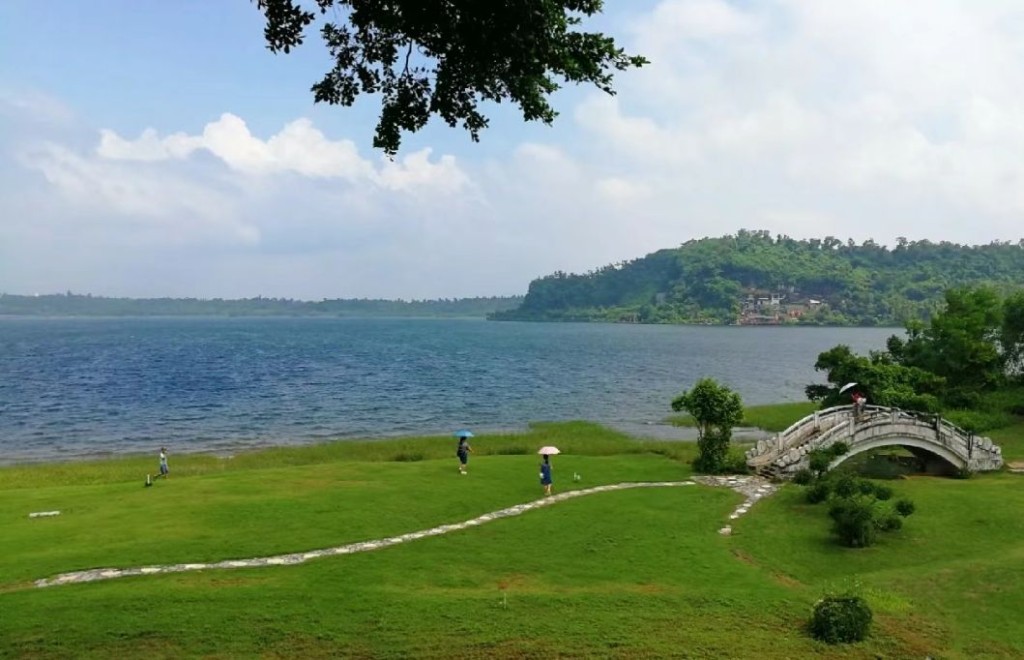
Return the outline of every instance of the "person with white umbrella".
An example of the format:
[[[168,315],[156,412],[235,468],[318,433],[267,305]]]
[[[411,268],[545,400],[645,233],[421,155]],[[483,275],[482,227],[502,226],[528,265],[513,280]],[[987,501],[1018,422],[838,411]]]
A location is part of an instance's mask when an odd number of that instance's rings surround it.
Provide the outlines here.
[[[540,480],[545,496],[550,496],[552,493],[552,470],[549,458],[551,455],[560,454],[558,448],[551,446],[544,446],[537,452],[542,455],[543,460],[540,466]]]

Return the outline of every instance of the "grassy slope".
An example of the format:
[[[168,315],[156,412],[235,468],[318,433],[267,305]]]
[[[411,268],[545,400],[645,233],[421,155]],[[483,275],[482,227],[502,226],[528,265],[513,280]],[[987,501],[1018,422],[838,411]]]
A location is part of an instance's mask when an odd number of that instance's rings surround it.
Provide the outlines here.
[[[814,402],[806,401],[802,402],[795,402],[745,407],[741,426],[758,428],[771,432],[779,432],[784,430],[793,423],[814,412],[819,406]],[[668,417],[669,422],[677,426],[692,427],[696,425],[692,417],[688,413]]]
[[[575,451],[555,459],[556,477],[579,471],[583,486],[630,480],[680,479],[688,475],[687,466],[594,426],[578,424],[543,427],[534,437],[478,438],[468,477],[458,477],[449,441],[421,440],[276,450],[226,460],[179,456],[172,479],[145,490],[131,461],[0,470],[0,656],[67,657],[295,656],[637,657],[687,654],[696,657],[925,657],[1019,657],[1024,651],[1016,623],[1024,602],[1024,529],[1019,514],[1024,504],[1023,478],[1002,474],[961,481],[916,478],[895,485],[920,507],[902,531],[869,550],[849,551],[829,543],[824,508],[804,506],[791,485],[738,521],[733,538],[716,534],[740,496],[725,490],[702,488],[630,491],[596,495],[452,534],[371,553],[318,560],[301,566],[146,577],[38,590],[11,588],[27,579],[87,566],[218,559],[327,546],[459,520],[538,496],[534,456],[496,454],[549,441]],[[874,636],[865,644],[829,649],[810,640],[800,630],[811,605],[825,590],[847,578],[862,582],[879,618]],[[437,460],[375,462],[371,459],[437,451]],[[66,511],[56,519],[27,520],[24,512],[52,508]],[[689,451],[689,445],[647,444],[661,452]],[[129,479],[97,484],[101,475],[123,474]]]

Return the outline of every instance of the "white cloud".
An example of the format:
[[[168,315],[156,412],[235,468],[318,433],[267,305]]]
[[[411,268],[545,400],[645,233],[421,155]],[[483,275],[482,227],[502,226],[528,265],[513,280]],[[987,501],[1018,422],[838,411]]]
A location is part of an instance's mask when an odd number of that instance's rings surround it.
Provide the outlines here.
[[[442,142],[389,161],[374,153],[360,154],[351,134],[339,136],[325,124],[297,118],[272,135],[255,135],[257,106],[163,135],[149,128],[132,139],[113,129],[90,133],[85,145],[32,126],[39,140],[19,161],[29,166],[0,191],[0,277],[63,291],[70,272],[95,292],[197,295],[384,296],[413,297],[523,292],[531,278],[557,270],[584,270],[704,236],[757,227],[797,236],[839,236],[890,242],[897,236],[973,242],[1020,237],[1024,194],[1024,5],[1015,0],[924,0],[837,2],[810,0],[665,0],[626,23],[627,48],[651,57],[651,67],[617,76],[618,97],[588,93],[574,106],[564,106],[554,129],[526,142],[500,132],[519,129],[515,118],[489,129],[481,146],[456,159]],[[57,243],[63,247],[61,273],[52,274],[39,265],[51,260]],[[457,130],[447,134],[460,147],[466,138]],[[0,125],[0,140],[18,131]],[[119,265],[102,274],[97,262]]]
[[[852,3],[777,0],[761,3],[728,3],[721,0],[666,0],[633,24],[633,49],[649,54],[655,64],[642,72],[620,78],[620,95],[613,100],[596,94],[579,107],[576,119],[607,155],[601,174],[653,181],[668,177],[697,186],[658,187],[660,208],[710,208],[711,215],[730,219],[721,231],[746,226],[755,218],[782,219],[800,235],[845,234],[851,226],[886,242],[901,234],[966,241],[979,241],[979,225],[989,228],[985,239],[1010,238],[1020,231],[1011,219],[1024,211],[1024,161],[1017,156],[1024,150],[1024,5],[1012,2],[970,3],[946,0],[869,1]],[[935,221],[936,201],[940,213],[955,219],[974,214],[975,222],[958,230]],[[933,236],[939,226],[946,235]]]
[[[393,190],[409,190],[419,186],[427,186],[452,192],[456,191],[468,181],[453,157],[445,156],[433,163],[430,158],[431,149],[423,149],[396,161],[383,161],[379,167],[359,155],[356,145],[350,139],[330,140],[305,117],[289,123],[278,133],[265,140],[254,136],[243,119],[231,113],[224,113],[218,120],[207,124],[200,135],[177,133],[161,138],[154,129],[146,129],[136,140],[129,140],[108,129],[102,130],[97,153],[104,160],[155,161],[190,158],[196,151],[205,150],[220,159],[235,171],[249,175],[263,175],[293,173],[308,177],[335,178],[353,182],[369,182]]]

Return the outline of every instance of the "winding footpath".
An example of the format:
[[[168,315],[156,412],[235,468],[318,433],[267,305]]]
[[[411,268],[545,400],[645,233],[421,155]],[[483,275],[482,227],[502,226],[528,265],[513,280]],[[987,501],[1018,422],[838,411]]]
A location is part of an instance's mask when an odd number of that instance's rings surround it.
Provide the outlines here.
[[[436,536],[477,526],[494,520],[513,516],[578,497],[604,492],[637,488],[659,488],[701,485],[730,488],[744,495],[747,499],[736,508],[729,518],[733,520],[746,513],[755,502],[775,491],[778,487],[758,477],[743,476],[735,477],[712,477],[700,476],[687,481],[671,482],[637,482],[613,484],[566,492],[492,512],[460,523],[448,524],[424,530],[376,540],[358,542],[330,548],[264,557],[221,561],[212,563],[188,563],[127,568],[104,568],[64,573],[34,581],[37,588],[113,579],[132,576],[174,573],[218,569],[249,568],[300,564],[312,559],[376,550],[427,537]],[[731,534],[731,525],[718,530],[724,535]]]

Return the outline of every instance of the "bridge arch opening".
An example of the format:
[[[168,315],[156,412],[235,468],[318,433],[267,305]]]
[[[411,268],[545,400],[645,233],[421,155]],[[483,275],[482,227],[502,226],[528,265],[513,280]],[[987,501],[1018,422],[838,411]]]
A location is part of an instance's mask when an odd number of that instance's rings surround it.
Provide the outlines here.
[[[830,471],[854,457],[874,453],[886,448],[899,448],[906,449],[917,461],[920,467],[920,471],[927,474],[951,476],[967,468],[967,462],[956,453],[943,446],[917,438],[893,436],[894,437],[880,437],[856,443],[847,453],[836,458],[830,465]]]

